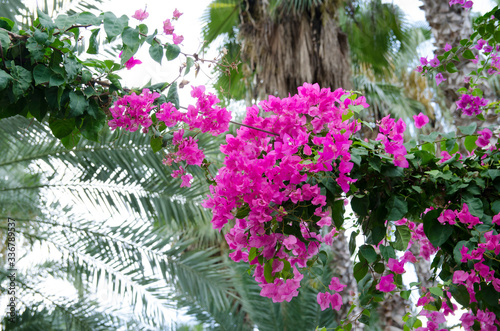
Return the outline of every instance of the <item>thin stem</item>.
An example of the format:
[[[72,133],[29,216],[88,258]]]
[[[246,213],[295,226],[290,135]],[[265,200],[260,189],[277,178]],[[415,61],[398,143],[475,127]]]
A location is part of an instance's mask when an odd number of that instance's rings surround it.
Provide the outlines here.
[[[258,128],[244,124],[232,121],[228,121],[233,124],[242,126],[246,127],[260,131],[273,135],[278,136],[280,135],[263,129]]]

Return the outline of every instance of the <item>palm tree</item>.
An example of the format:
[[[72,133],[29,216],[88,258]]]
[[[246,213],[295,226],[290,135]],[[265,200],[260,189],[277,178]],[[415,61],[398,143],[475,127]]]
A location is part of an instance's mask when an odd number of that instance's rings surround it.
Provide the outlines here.
[[[124,135],[104,133],[100,144],[82,140],[73,151],[66,150],[44,125],[19,117],[0,120],[0,202],[0,235],[3,242],[7,240],[7,218],[15,218],[16,226],[17,262],[21,271],[15,280],[21,294],[18,296],[22,322],[15,325],[20,329],[28,323],[51,324],[53,329],[84,330],[108,330],[126,328],[131,330],[164,328],[172,322],[166,313],[168,308],[176,309],[187,304],[224,311],[230,308],[229,280],[219,247],[212,245],[218,235],[212,231],[202,231],[209,223],[207,214],[199,204],[201,193],[206,192],[207,184],[200,180],[189,190],[179,189],[161,162],[161,156],[150,151],[148,139],[142,135]],[[4,296],[8,272],[3,262],[0,271],[0,284]],[[47,278],[67,289],[63,293],[51,292],[47,286]],[[211,139],[203,142],[210,154],[218,144]],[[41,252],[36,263],[22,262],[33,258],[28,250]],[[82,212],[82,205],[86,209],[94,213]],[[104,300],[101,293],[106,293],[108,300]],[[109,302],[123,302],[119,306]]]

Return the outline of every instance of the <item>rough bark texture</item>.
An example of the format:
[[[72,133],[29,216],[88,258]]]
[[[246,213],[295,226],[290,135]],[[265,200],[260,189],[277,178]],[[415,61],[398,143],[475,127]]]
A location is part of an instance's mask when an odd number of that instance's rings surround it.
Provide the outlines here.
[[[399,331],[403,330],[405,322],[404,323],[402,319],[405,314],[410,311],[409,306],[409,302],[398,295],[386,295],[385,300],[380,303],[378,311],[380,318],[380,322],[383,331]]]
[[[339,30],[335,15],[336,5],[331,1],[327,1],[320,7],[306,9],[299,13],[282,9],[279,13],[270,13],[268,1],[262,0],[247,0],[244,5],[246,9],[241,14],[240,36],[242,45],[241,58],[250,62],[252,68],[256,73],[256,98],[269,94],[285,97],[296,92],[297,88],[305,82],[317,83],[322,87],[330,87],[334,89],[341,87],[348,89],[351,87],[351,71],[349,57],[349,49],[346,35]]]
[[[431,28],[432,34],[435,38],[436,54],[440,55],[444,53],[443,49],[447,43],[453,46],[458,46],[461,39],[469,38],[472,33],[472,27],[470,15],[470,10],[465,10],[459,5],[454,5],[450,7],[448,0],[422,0],[423,4],[420,8],[425,12],[426,19]],[[460,98],[456,92],[459,88],[464,87],[464,77],[474,70],[477,70],[477,65],[467,60],[461,62],[456,66],[459,71],[453,74],[447,73],[443,75],[448,79],[440,85],[446,97],[446,105],[451,112],[455,119],[455,125],[466,125],[476,118],[464,115],[458,111],[455,102]],[[492,90],[486,85],[481,86],[485,94],[485,98],[493,100],[494,96]]]

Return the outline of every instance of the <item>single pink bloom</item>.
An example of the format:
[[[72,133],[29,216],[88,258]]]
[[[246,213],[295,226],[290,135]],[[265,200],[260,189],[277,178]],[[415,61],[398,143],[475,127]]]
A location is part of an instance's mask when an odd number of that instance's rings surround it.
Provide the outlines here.
[[[414,115],[413,118],[415,122],[415,126],[419,129],[423,127],[428,123],[429,123],[429,119],[428,116],[427,116],[421,112],[417,115]]]
[[[330,306],[329,293],[324,293],[320,292],[317,296],[317,301],[322,311],[326,309]]]
[[[426,66],[428,63],[427,57],[421,57],[420,60],[420,62],[422,66]]]
[[[408,162],[404,155],[400,154],[399,154],[394,157],[394,165],[395,165],[402,168],[407,168],[409,167],[409,163]]]
[[[128,70],[132,69],[135,65],[142,64],[142,61],[138,60],[139,59],[134,59],[134,57],[131,57],[127,62],[126,60],[125,65]]]
[[[147,10],[138,9],[140,10],[135,11],[135,13],[132,17],[140,21],[142,21],[148,17],[149,15],[150,14],[145,11]]]
[[[440,62],[438,58],[437,57],[436,55],[432,60],[429,61],[429,64],[433,67],[438,67],[440,64]]]
[[[452,48],[453,47],[449,44],[447,42],[444,48],[445,52],[447,52],[451,50]]]
[[[381,276],[379,284],[376,285],[376,289],[382,292],[390,292],[396,289],[396,285],[394,283],[394,276],[393,274],[389,274],[385,276]]]
[[[435,78],[437,86],[438,84],[439,86],[442,82],[447,80],[447,79],[443,77],[442,73],[437,73],[439,74],[436,74]]]
[[[347,285],[345,285],[341,284],[339,279],[336,277],[332,277],[331,282],[329,286],[329,288],[331,291],[335,291],[339,292],[343,290]]]
[[[390,258],[387,265],[390,270],[397,274],[403,274],[405,271],[404,266],[404,262],[399,262],[398,260],[391,258]]]
[[[176,43],[176,45],[181,43],[184,39],[185,38],[181,35],[176,35],[174,32],[173,35],[173,41],[175,45]]]
[[[178,19],[182,14],[183,16],[183,13],[179,12],[176,8],[173,13],[173,17],[174,19]]]
[[[480,135],[476,141],[476,145],[480,147],[485,147],[489,145],[490,144],[490,140],[492,137],[492,133],[490,129],[486,128],[485,128],[482,130],[478,131],[478,135],[479,133]]]
[[[471,80],[471,76],[468,76],[464,77],[464,83],[468,84]]]
[[[168,35],[172,35],[174,31],[174,27],[171,22],[170,19],[166,19],[163,23],[163,27],[164,33]]]
[[[330,296],[330,300],[332,307],[333,310],[339,311],[341,308],[343,301],[342,303],[342,298],[339,293],[334,293],[334,294]]]
[[[493,217],[492,223],[495,224],[500,225],[500,213],[494,216]]]
[[[414,70],[418,72],[423,72],[423,67],[421,66],[416,66],[418,67]]]
[[[181,176],[182,182],[180,186],[181,187],[191,187],[191,186],[190,182],[193,177],[192,175],[188,174]]]

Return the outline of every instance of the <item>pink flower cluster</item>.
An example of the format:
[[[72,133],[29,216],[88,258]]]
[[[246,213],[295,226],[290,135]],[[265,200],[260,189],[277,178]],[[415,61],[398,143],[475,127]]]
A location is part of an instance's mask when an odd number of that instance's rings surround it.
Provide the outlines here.
[[[330,307],[335,310],[339,311],[343,303],[342,296],[338,293],[334,293],[332,294],[328,292],[319,292],[317,296],[317,301],[320,306],[322,311]],[[338,277],[333,277],[329,286],[329,289],[334,292],[339,292],[344,289],[346,285],[340,284]]]
[[[185,38],[181,35],[177,35],[174,33],[175,29],[175,28],[172,23],[172,21],[173,20],[177,20],[184,13],[180,13],[177,9],[175,9],[173,14],[173,18],[171,19],[166,19],[163,23],[163,30],[166,35],[172,35],[174,44],[181,44],[184,39]]]
[[[397,122],[388,115],[380,120],[379,127],[380,132],[375,140],[381,140],[385,148],[385,152],[394,156],[394,164],[399,167],[408,168],[409,164],[405,156],[407,153],[406,147],[403,145],[404,139],[404,132],[406,129],[406,125],[404,121],[400,118]]]
[[[151,93],[149,89],[143,89],[142,93],[138,95],[134,92],[131,94],[118,99],[110,109],[113,119],[107,122],[111,129],[113,130],[119,127],[131,132],[137,131],[142,126],[146,130],[151,126],[152,122],[150,115],[153,108],[153,102],[161,95],[156,92]]]
[[[487,105],[489,101],[479,96],[474,96],[467,94],[462,94],[459,100],[456,102],[457,108],[463,111],[463,113],[469,116],[477,115],[481,113],[481,108]]]
[[[473,4],[473,1],[467,0],[449,0],[449,6],[451,6],[455,4],[461,4],[464,9],[468,9],[472,8]]]
[[[331,244],[336,230],[328,230],[323,236],[319,232],[320,227],[331,226],[331,218],[326,207],[326,196],[321,193],[318,184],[308,182],[308,178],[329,175],[335,170],[337,183],[346,193],[354,180],[348,176],[353,166],[349,149],[352,143],[351,137],[359,128],[359,124],[352,120],[342,120],[342,115],[348,113],[349,104],[363,104],[363,100],[349,100],[342,89],[334,91],[306,83],[298,89],[298,94],[282,99],[271,96],[260,104],[263,110],[271,114],[265,117],[259,115],[260,109],[255,106],[247,109],[246,117],[243,121],[244,126],[237,130],[237,136],[226,135],[226,145],[221,146],[221,150],[226,156],[224,164],[215,178],[217,185],[211,187],[211,194],[202,205],[213,210],[212,225],[219,230],[233,218],[238,210],[247,210],[245,218],[239,218],[226,236],[226,240],[233,251],[229,256],[236,262],[243,260],[255,266],[254,277],[262,288],[261,295],[272,298],[276,302],[288,301],[296,295],[302,276],[299,269],[306,267],[306,262],[318,253],[320,243]],[[314,214],[308,219],[293,215],[293,210],[287,210],[282,206],[292,206],[303,203],[314,206]],[[323,293],[317,297],[323,308],[329,302],[335,310],[339,304],[337,295]],[[273,281],[266,280],[264,269],[272,265]],[[252,250],[258,254],[249,261],[249,255]],[[284,272],[283,265],[290,265],[289,272]],[[298,229],[292,235],[287,229]]]
[[[196,105],[189,105],[187,109],[187,113],[182,113],[175,108],[171,103],[162,104],[160,110],[156,115],[157,119],[162,121],[169,127],[176,126],[179,122],[183,122],[189,125],[190,130],[199,129],[203,133],[208,132],[215,136],[227,131],[229,128],[229,123],[231,119],[231,113],[225,108],[215,105],[221,101],[212,93],[205,93],[205,86],[192,87],[191,96],[197,99]]]
[[[444,210],[438,218],[438,221],[443,224],[447,223],[451,225],[456,224],[455,219],[456,221],[457,216],[460,222],[467,225],[469,229],[472,229],[475,225],[482,224],[479,219],[479,218],[471,215],[467,204],[463,202],[462,210],[460,211],[456,210],[454,211],[448,209]]]

